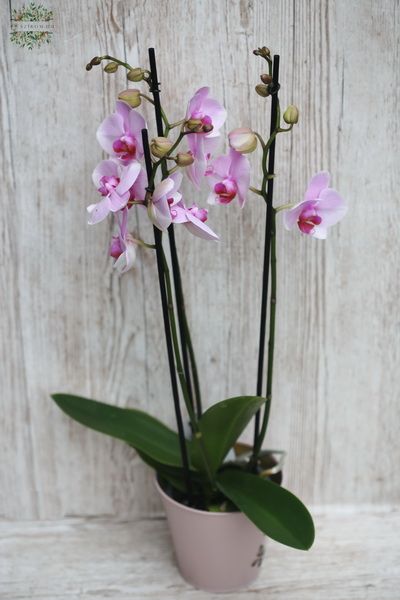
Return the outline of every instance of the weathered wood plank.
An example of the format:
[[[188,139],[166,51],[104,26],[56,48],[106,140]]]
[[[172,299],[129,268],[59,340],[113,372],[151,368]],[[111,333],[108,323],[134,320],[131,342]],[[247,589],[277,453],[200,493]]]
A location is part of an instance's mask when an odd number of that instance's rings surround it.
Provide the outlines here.
[[[121,522],[103,519],[73,519],[51,522],[0,523],[0,595],[3,600],[88,599],[116,598],[130,600],[147,598],[213,600],[223,597],[239,600],[251,597],[280,600],[397,600],[400,583],[400,547],[396,532],[400,525],[400,513],[385,511],[371,513],[355,508],[349,510],[319,513],[316,518],[318,536],[315,546],[307,553],[291,550],[272,542],[267,543],[266,558],[258,580],[250,589],[228,595],[210,594],[194,590],[181,579],[175,566],[166,525],[163,519],[132,522]]]
[[[172,425],[170,391],[153,257],[141,251],[137,269],[121,280],[113,271],[106,252],[111,226],[85,227],[85,206],[95,198],[89,174],[102,155],[94,137],[99,122],[112,109],[116,93],[126,85],[122,72],[113,77],[83,70],[88,59],[102,51],[128,56],[132,64],[145,64],[148,45],[157,47],[163,101],[170,118],[180,117],[192,92],[207,83],[228,108],[228,127],[253,125],[262,132],[269,127],[264,101],[251,92],[263,68],[250,52],[258,45],[266,43],[282,57],[282,105],[294,102],[301,108],[301,121],[292,136],[278,140],[276,200],[300,200],[309,175],[324,167],[334,172],[334,184],[350,202],[350,214],[325,243],[279,231],[278,250],[280,272],[274,400],[268,445],[288,449],[286,484],[306,500],[318,503],[353,502],[400,502],[398,425],[400,415],[398,370],[400,341],[398,236],[399,142],[397,117],[399,102],[399,5],[397,0],[347,2],[234,0],[226,3],[209,0],[128,1],[91,0],[84,5],[76,0],[47,1],[55,13],[56,31],[50,44],[30,51],[10,43],[8,3],[1,3],[2,53],[0,60],[3,200],[0,222],[3,243],[1,257],[1,408],[0,515],[7,518],[58,518],[68,515],[148,515],[158,509],[149,474],[130,450],[68,421],[48,400],[50,391],[65,390],[146,409]],[[242,212],[234,206],[212,210],[209,223],[223,236],[222,244],[206,244],[178,231],[187,301],[206,402],[211,403],[233,394],[254,392],[264,209],[254,197]],[[146,239],[152,239],[150,226],[141,217],[135,226]]]

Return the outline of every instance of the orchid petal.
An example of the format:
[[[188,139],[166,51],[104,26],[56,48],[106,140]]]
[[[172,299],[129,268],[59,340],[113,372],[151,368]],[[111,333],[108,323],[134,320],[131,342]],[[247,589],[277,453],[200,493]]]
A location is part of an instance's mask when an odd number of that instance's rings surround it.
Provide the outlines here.
[[[190,100],[188,104],[187,114],[187,118],[190,118],[192,114],[199,111],[203,102],[208,95],[210,90],[210,87],[203,87],[196,91],[194,95]]]
[[[110,155],[115,155],[113,147],[113,142],[124,134],[123,120],[122,116],[115,113],[105,118],[99,127],[96,134],[97,139],[101,147]]]
[[[183,176],[181,172],[175,172],[169,176],[173,181],[174,182],[174,186],[172,190],[172,194],[175,194],[179,189],[181,185],[183,178]]]
[[[151,202],[148,208],[148,213],[150,219],[156,227],[162,231],[166,231],[171,223],[172,219],[167,199],[164,195],[161,199],[156,202]]]
[[[127,131],[126,130],[130,127],[128,127],[129,121],[129,116],[132,110],[134,110],[125,102],[117,99],[116,104],[116,109],[115,114],[116,114],[121,117],[123,125],[123,130]]]
[[[293,208],[284,211],[283,216],[283,224],[287,230],[291,230],[297,223],[300,215],[302,211],[307,203],[307,201],[302,201],[294,206]]]
[[[186,223],[188,220],[187,210],[182,206],[174,206],[172,209],[170,206],[170,212],[173,224],[174,223],[179,224]]]
[[[202,104],[202,111],[212,117],[213,130],[209,133],[213,133],[215,130],[217,131],[222,127],[226,119],[227,114],[226,110],[216,99],[206,98]]]
[[[155,188],[153,194],[153,202],[155,203],[157,202],[172,191],[174,187],[174,181],[171,177],[167,177],[167,178],[158,183]]]
[[[116,188],[116,192],[121,195],[128,191],[132,186],[136,180],[141,170],[141,166],[139,162],[134,161],[128,165],[121,170],[120,182]]]
[[[148,184],[147,175],[145,169],[141,168],[141,169],[133,185],[130,190],[132,198],[137,201],[144,201],[146,194],[146,189]]]
[[[330,179],[330,174],[326,171],[321,171],[312,177],[308,185],[304,198],[304,200],[313,200],[317,199],[322,191],[323,190],[328,187]]]
[[[170,208],[171,208],[175,206],[180,203],[181,203],[182,199],[182,195],[180,192],[176,192],[172,194],[173,195],[168,194],[168,199]]]
[[[189,179],[196,188],[200,189],[201,180],[205,173],[206,167],[206,161],[204,157],[196,159],[193,164],[186,168],[186,172]]]
[[[211,162],[210,168],[212,169],[210,175],[206,175],[209,177],[217,176],[219,180],[227,177],[228,176],[231,163],[231,159],[230,155],[221,155]]]
[[[103,198],[99,203],[92,204],[87,207],[87,212],[89,213],[88,222],[90,225],[99,223],[107,217],[110,211],[108,198]]]
[[[220,237],[212,231],[207,225],[188,211],[187,212],[188,222],[183,225],[194,235],[203,239],[216,241]]]
[[[146,123],[142,115],[133,109],[131,109],[128,118],[128,130],[134,135],[136,144],[136,152],[139,157],[143,157],[143,146],[142,137],[141,133],[142,129],[146,128]]]
[[[232,149],[231,148],[229,156],[231,160],[231,164],[229,169],[229,173],[236,183],[238,190],[238,199],[240,207],[243,208],[246,201],[250,183],[250,164],[248,158],[242,154]]]
[[[316,208],[317,212],[322,218],[324,225],[331,226],[341,220],[346,213],[348,209],[344,202],[343,198],[339,195],[337,191],[331,188],[327,188],[321,192],[320,196],[316,204]]]
[[[112,212],[116,212],[120,210],[125,207],[129,199],[129,194],[127,191],[125,194],[121,195],[116,192],[116,190],[112,190],[109,195],[109,210]]]

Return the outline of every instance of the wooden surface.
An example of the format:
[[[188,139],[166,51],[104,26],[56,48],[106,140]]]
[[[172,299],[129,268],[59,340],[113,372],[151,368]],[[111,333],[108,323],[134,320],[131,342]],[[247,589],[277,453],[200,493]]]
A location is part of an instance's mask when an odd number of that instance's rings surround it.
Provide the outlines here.
[[[305,501],[319,504],[400,502],[398,427],[399,419],[399,193],[399,0],[324,0],[233,0],[226,2],[207,0],[88,0],[47,0],[46,6],[54,10],[56,31],[50,44],[29,50],[10,43],[8,2],[1,2],[2,51],[0,60],[2,209],[0,215],[1,248],[0,467],[0,516],[12,519],[49,519],[69,516],[146,517],[158,510],[149,472],[128,447],[86,430],[66,418],[49,400],[50,391],[69,391],[122,405],[139,406],[173,425],[170,393],[153,254],[141,251],[136,270],[120,279],[106,256],[111,224],[86,227],[85,207],[96,198],[90,174],[102,155],[94,137],[97,126],[112,109],[117,92],[127,86],[122,73],[109,77],[96,68],[88,74],[83,67],[92,56],[104,52],[128,57],[132,65],[147,66],[147,47],[156,46],[164,107],[172,120],[182,116],[191,93],[206,83],[228,108],[228,128],[251,125],[263,133],[269,129],[265,102],[252,91],[263,66],[251,50],[264,42],[281,56],[281,104],[297,103],[302,119],[291,136],[278,139],[276,202],[300,200],[310,175],[322,168],[332,170],[334,184],[350,204],[349,214],[324,243],[278,229],[279,274],[276,375],[268,446],[287,449],[286,484]],[[220,245],[195,240],[185,231],[177,231],[190,319],[206,404],[234,395],[255,392],[256,359],[264,209],[254,196],[242,212],[235,206],[214,208],[209,223],[223,237]],[[139,220],[135,229],[146,239],[152,239],[149,225]],[[85,524],[59,526],[74,537]],[[340,582],[342,563],[332,575]]]
[[[289,549],[272,542],[267,543],[266,556],[259,578],[249,590],[228,594],[212,594],[194,590],[182,580],[176,568],[164,519],[127,522],[104,519],[71,519],[52,522],[0,523],[0,597],[4,600],[81,600],[114,598],[120,600],[142,600],[148,598],[206,600],[225,598],[240,600],[251,598],[276,600],[398,600],[400,585],[400,546],[397,533],[400,526],[400,512],[387,510],[367,512],[363,508],[316,513],[317,534],[315,547],[307,553]]]

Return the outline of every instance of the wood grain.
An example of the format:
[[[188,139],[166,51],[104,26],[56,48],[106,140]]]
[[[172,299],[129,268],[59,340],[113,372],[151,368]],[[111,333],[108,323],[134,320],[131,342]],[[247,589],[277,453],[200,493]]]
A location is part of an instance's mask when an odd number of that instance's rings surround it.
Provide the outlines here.
[[[132,65],[146,65],[148,46],[156,46],[164,107],[172,120],[180,117],[192,92],[206,83],[228,108],[228,128],[251,125],[261,132],[269,130],[266,103],[252,92],[263,66],[251,50],[264,42],[282,57],[281,103],[299,105],[302,119],[292,135],[278,139],[276,201],[300,200],[310,175],[321,168],[332,170],[334,184],[351,205],[348,216],[323,243],[279,230],[278,249],[279,271],[276,374],[268,446],[288,449],[286,485],[308,502],[333,504],[346,502],[399,503],[400,497],[398,430],[399,416],[399,220],[399,1],[298,0],[164,1],[50,0],[45,4],[55,12],[56,31],[50,44],[30,51],[10,43],[8,3],[2,3],[1,104],[2,241],[1,264],[1,407],[0,516],[11,519],[48,519],[75,516],[148,516],[158,509],[149,472],[130,449],[68,421],[48,399],[52,391],[70,391],[122,405],[137,406],[173,425],[171,398],[153,254],[141,251],[136,270],[119,279],[106,255],[111,225],[85,226],[85,206],[95,199],[90,173],[102,156],[95,139],[96,127],[112,109],[117,92],[127,86],[122,73],[110,77],[97,69],[88,74],[83,67],[93,55],[106,52],[128,57]],[[222,235],[222,244],[208,244],[177,230],[188,308],[207,405],[231,395],[255,392],[257,344],[264,209],[254,196],[242,212],[235,206],[212,209],[209,224]],[[137,218],[136,231],[150,241],[151,230],[143,218]]]
[[[3,600],[46,600],[53,597],[59,600],[81,600],[114,598],[120,600],[141,600],[149,598],[205,600],[263,598],[277,600],[398,600],[400,548],[396,532],[400,525],[399,511],[365,511],[361,506],[345,512],[325,511],[316,514],[318,536],[314,547],[308,552],[299,552],[272,542],[267,542],[265,559],[259,577],[250,589],[228,594],[213,594],[195,590],[183,581],[176,568],[166,524],[163,519],[131,522],[120,522],[108,519],[69,519],[58,521],[0,523],[0,595]]]

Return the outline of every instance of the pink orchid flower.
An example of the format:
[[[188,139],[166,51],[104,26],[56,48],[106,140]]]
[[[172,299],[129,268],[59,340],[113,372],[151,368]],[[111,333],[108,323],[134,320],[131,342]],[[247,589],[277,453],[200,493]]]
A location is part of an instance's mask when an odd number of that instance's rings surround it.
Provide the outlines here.
[[[201,208],[194,204],[190,207],[186,207],[180,193],[175,193],[174,196],[168,196],[168,202],[172,223],[177,224],[183,224],[188,231],[194,235],[203,239],[212,240],[218,240],[218,237],[205,223],[208,217],[208,210]],[[174,179],[176,189],[179,189],[183,178],[181,173],[176,173],[170,176]]]
[[[182,178],[182,173],[174,173],[156,185],[152,195],[152,199],[147,208],[149,217],[153,224],[162,231],[166,231],[172,222],[172,218],[170,210],[170,206],[177,203],[181,200],[182,196],[178,190],[181,184]]]
[[[327,238],[327,229],[341,220],[347,212],[347,207],[342,198],[337,191],[329,187],[330,175],[328,172],[322,171],[313,176],[310,181],[304,197],[304,200],[284,212],[283,219],[285,227],[289,230],[293,228],[296,224],[302,233],[321,239]]]
[[[116,112],[106,118],[99,127],[97,131],[97,138],[100,145],[109,155],[120,159],[123,164],[139,159],[143,156],[143,147],[142,143],[141,130],[146,127],[144,118],[135,110],[126,103],[122,101],[116,101]]]
[[[122,274],[133,268],[136,257],[136,252],[137,242],[130,233],[127,232],[128,208],[124,208],[120,213],[117,213],[119,228],[119,236],[113,236],[110,246],[109,253],[115,260],[114,266],[120,274]]]
[[[246,156],[230,148],[229,154],[218,157],[210,164],[206,172],[209,184],[212,190],[208,197],[209,204],[228,204],[237,196],[240,207],[243,207],[246,201],[246,197],[250,182],[250,164]]]
[[[191,133],[187,135],[188,141],[189,149],[195,159],[194,163],[187,168],[187,174],[194,185],[199,189],[201,178],[204,174],[206,169],[207,161],[216,147],[219,135],[219,130],[223,125],[226,119],[226,110],[218,101],[209,97],[209,87],[203,87],[196,92],[189,102],[185,120],[199,120],[201,125],[207,129],[212,128],[211,131]]]
[[[213,232],[205,223],[208,218],[208,210],[199,207],[195,204],[187,208],[181,199],[179,202],[170,206],[170,211],[173,223],[176,224],[181,223],[192,234],[203,239],[215,241],[219,239],[218,235]]]
[[[148,213],[151,220],[155,226],[165,232],[171,223],[178,224],[183,224],[188,231],[193,234],[204,239],[213,240],[219,239],[217,235],[205,224],[208,216],[208,210],[197,207],[195,204],[189,208],[185,206],[182,198],[182,194],[178,191],[182,182],[183,177],[181,173],[177,172],[159,183],[156,187],[153,193],[152,201],[148,208]]]
[[[138,178],[141,168],[139,163],[135,161],[127,166],[123,166],[118,164],[112,160],[105,160],[100,162],[94,170],[92,176],[93,181],[103,199],[98,202],[87,207],[89,215],[88,223],[93,224],[97,223],[105,219],[110,212],[116,212],[125,207],[130,198],[130,189]]]

